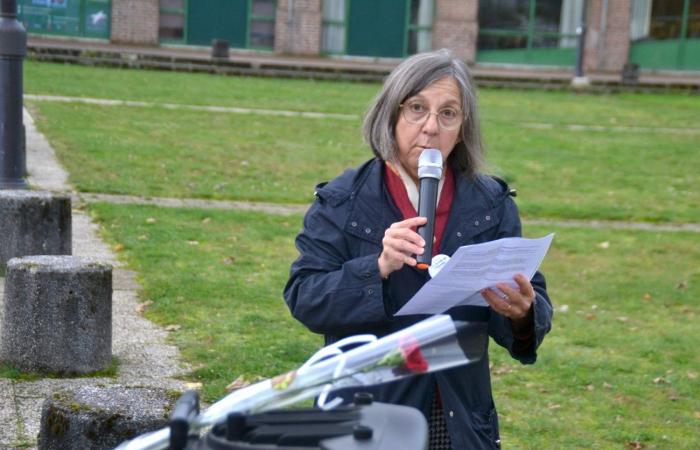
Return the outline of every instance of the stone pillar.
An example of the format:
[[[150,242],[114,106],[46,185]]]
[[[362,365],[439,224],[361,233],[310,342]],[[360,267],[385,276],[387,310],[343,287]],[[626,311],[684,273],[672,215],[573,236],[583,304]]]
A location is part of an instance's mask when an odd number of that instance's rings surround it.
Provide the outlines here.
[[[274,48],[275,52],[298,55],[316,55],[320,53],[322,25],[321,0],[278,0],[275,21],[275,41]]]
[[[436,15],[433,27],[432,45],[433,49],[447,48],[453,51],[454,55],[470,63],[475,62],[476,56],[478,29],[478,0],[436,0]]]
[[[21,190],[0,190],[0,276],[5,273],[5,266],[8,260],[15,257],[30,255],[70,255],[72,251],[71,242],[71,199],[67,195],[45,192]]]
[[[158,45],[159,41],[159,0],[112,0],[111,31],[111,42],[115,43],[119,43],[143,45]]]
[[[53,373],[61,375],[83,374],[103,370],[112,362],[112,266],[91,259],[68,256],[28,256],[9,260],[7,267],[4,292],[4,309],[0,347],[0,360],[24,371]]]
[[[147,432],[154,431],[167,426],[169,414],[175,403],[176,397],[161,389],[136,387],[128,388],[120,386],[100,387],[87,385],[70,390],[59,391],[45,400],[42,409],[38,446],[40,450],[89,449],[95,450],[112,449],[125,441]]]
[[[621,72],[623,67],[628,60],[630,46],[629,31],[630,33],[631,0],[588,0],[587,17],[587,32],[584,55],[584,72],[596,71]]]

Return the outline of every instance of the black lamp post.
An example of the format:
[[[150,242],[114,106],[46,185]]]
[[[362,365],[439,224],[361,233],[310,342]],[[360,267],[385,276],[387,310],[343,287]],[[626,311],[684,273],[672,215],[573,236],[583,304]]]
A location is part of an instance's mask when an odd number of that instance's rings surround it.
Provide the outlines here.
[[[23,122],[23,59],[26,54],[26,32],[21,24],[17,20],[17,5],[16,0],[0,0],[0,189],[23,189],[28,187],[25,179],[26,173],[25,132]]]

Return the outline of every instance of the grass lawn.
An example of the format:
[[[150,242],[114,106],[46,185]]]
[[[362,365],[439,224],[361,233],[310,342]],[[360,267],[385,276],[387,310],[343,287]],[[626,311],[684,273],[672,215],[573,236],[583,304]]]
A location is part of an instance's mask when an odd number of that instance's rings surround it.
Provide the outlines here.
[[[553,329],[540,351],[538,364],[522,367],[494,345],[491,350],[494,392],[500,413],[504,448],[663,448],[700,449],[700,390],[697,322],[700,311],[700,250],[697,233],[669,233],[582,228],[528,227],[524,233],[535,238],[553,231],[557,234],[543,267],[556,310]],[[357,120],[317,119],[146,108],[115,107],[28,101],[40,130],[46,134],[71,176],[71,182],[81,191],[143,195],[309,203],[315,184],[371,157],[359,136],[360,115],[378,88],[377,84],[264,79],[90,68],[29,62],[26,66],[27,93],[356,114]],[[144,314],[161,325],[181,325],[169,335],[194,368],[191,377],[202,382],[206,400],[222,397],[226,385],[238,377],[270,377],[300,365],[323,342],[292,319],[280,295],[292,260],[297,256],[292,242],[301,225],[301,216],[272,216],[267,214],[97,203],[88,208],[101,225],[104,236],[139,275],[142,301],[153,301]],[[552,92],[484,89],[480,93],[483,127],[492,169],[519,189],[518,203],[525,216],[537,218],[635,220],[661,222],[700,222],[700,159],[697,155],[700,115],[697,96],[624,94],[607,96]],[[591,125],[603,127],[576,131],[567,125]],[[0,368],[0,377],[13,375]]]
[[[44,102],[30,102],[31,108],[39,118],[39,127],[47,135],[71,174],[71,180],[80,191],[152,196],[208,198],[298,203],[309,203],[316,183],[328,180],[347,167],[355,166],[372,156],[360,138],[360,120],[324,119],[217,113],[155,108],[112,107]],[[530,129],[521,122],[509,123],[484,121],[483,129],[493,172],[503,177],[519,190],[523,215],[540,218],[583,218],[669,222],[700,222],[700,190],[700,158],[696,156],[699,134],[682,134],[670,132],[570,131],[563,129]],[[541,100],[545,104],[561,102],[561,115],[572,105],[561,101],[559,93],[540,92]],[[534,113],[528,116],[530,120],[547,120]],[[520,99],[511,92],[515,104]]]

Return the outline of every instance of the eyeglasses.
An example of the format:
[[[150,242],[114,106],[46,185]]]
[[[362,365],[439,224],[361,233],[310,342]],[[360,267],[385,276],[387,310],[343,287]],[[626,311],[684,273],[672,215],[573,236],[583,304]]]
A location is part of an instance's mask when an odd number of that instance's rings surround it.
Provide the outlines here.
[[[462,123],[462,114],[461,110],[450,107],[441,108],[436,114],[432,112],[423,104],[414,100],[414,102],[404,103],[399,105],[401,109],[404,119],[409,123],[415,125],[421,125],[425,123],[430,115],[435,115],[440,128],[444,130],[451,131],[458,129]]]

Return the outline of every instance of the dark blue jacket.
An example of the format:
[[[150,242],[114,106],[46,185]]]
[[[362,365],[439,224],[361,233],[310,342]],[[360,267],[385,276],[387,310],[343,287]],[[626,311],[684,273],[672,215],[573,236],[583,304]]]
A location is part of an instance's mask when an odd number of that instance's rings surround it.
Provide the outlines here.
[[[283,294],[293,315],[313,332],[325,334],[326,344],[352,334],[371,333],[380,337],[413,324],[427,316],[393,316],[428,279],[426,272],[406,266],[390,275],[387,281],[381,279],[377,262],[385,230],[393,223],[402,220],[401,214],[391,199],[383,181],[384,163],[376,158],[355,169],[348,170],[332,181],[317,188],[316,200],[305,216],[303,228],[295,241],[301,256],[291,265],[290,277]],[[419,376],[362,390],[373,392],[375,400],[417,407],[428,417],[436,383],[439,387],[452,444],[455,449],[497,449],[500,442],[497,417],[491,391],[488,356],[477,363],[437,373]],[[518,212],[505,184],[487,176],[479,176],[475,181],[457,175],[455,195],[440,247],[441,253],[452,255],[460,246],[520,235],[521,230]],[[537,348],[551,327],[552,307],[547,295],[544,277],[538,273],[531,280],[537,296],[534,305],[535,345],[519,353],[513,350],[513,338],[510,320],[485,307],[459,306],[447,311],[454,319],[487,322],[490,336],[523,363],[535,363]],[[345,389],[338,394],[350,402],[353,392]]]

